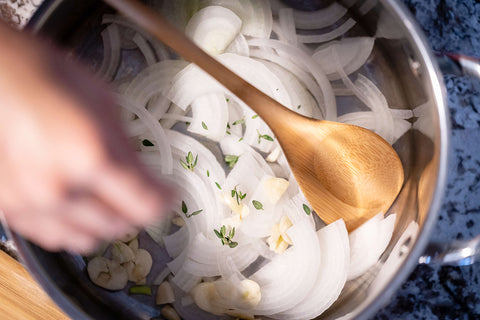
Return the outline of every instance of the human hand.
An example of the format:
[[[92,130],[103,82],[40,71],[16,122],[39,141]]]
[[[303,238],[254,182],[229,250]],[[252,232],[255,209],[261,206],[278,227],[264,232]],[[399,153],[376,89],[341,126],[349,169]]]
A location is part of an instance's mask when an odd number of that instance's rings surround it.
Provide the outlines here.
[[[139,163],[119,125],[113,102],[104,84],[90,76],[80,67],[66,61],[63,55],[30,36],[11,30],[0,22],[0,41],[7,44],[0,52],[0,206],[9,227],[48,250],[65,250],[80,252],[91,251],[99,241],[118,237],[155,219],[165,208],[170,190],[151,177]]]

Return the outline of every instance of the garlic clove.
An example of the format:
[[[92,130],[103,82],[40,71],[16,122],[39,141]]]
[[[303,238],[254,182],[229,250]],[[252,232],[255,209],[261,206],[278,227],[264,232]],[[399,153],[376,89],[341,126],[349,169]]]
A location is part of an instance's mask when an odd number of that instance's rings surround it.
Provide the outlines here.
[[[173,307],[172,307],[168,305],[166,306],[164,306],[161,311],[162,316],[167,320],[181,320],[180,316],[178,314]]]
[[[112,243],[112,260],[118,262],[116,263],[122,264],[131,261],[135,258],[135,254],[133,250],[127,245],[125,243],[118,241],[116,241]]]
[[[124,265],[128,273],[128,277],[130,281],[137,282],[141,282],[149,273],[151,269],[153,262],[152,258],[149,252],[143,249],[138,249],[135,254],[135,258],[130,262]]]
[[[266,195],[269,202],[273,205],[277,204],[280,199],[287,189],[289,185],[289,181],[283,178],[274,177],[266,179],[263,183],[263,187]]]
[[[128,280],[128,274],[125,268],[124,268],[117,262],[101,257],[96,257],[90,261],[87,266],[87,271],[89,276],[93,283],[103,288],[110,290],[120,290],[124,288],[127,284]]]
[[[132,240],[128,243],[128,245],[132,250],[135,253],[139,248],[139,243],[138,238],[136,238]]]
[[[139,232],[140,231],[137,230],[130,232],[126,234],[119,239],[122,242],[127,243],[129,242],[138,236]]]
[[[165,281],[158,286],[156,298],[156,304],[159,305],[163,304],[172,303],[175,301],[173,290],[169,282]]]

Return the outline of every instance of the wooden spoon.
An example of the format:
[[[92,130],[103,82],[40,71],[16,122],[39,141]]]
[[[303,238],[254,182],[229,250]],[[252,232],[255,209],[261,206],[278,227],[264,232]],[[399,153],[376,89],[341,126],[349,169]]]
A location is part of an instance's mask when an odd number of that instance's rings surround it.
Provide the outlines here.
[[[302,191],[321,219],[328,224],[343,217],[349,231],[351,231],[379,212],[386,212],[397,196],[402,186],[404,177],[402,164],[394,149],[381,137],[370,131],[356,126],[304,117],[283,106],[251,85],[228,69],[198,47],[159,14],[136,0],[103,0],[170,47],[187,60],[195,63],[248,105],[269,125],[279,142]]]

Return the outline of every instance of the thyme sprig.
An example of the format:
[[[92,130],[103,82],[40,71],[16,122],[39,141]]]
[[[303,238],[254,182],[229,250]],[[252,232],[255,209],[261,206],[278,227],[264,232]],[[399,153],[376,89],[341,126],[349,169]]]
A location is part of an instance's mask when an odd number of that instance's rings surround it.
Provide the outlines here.
[[[258,144],[262,143],[261,142],[261,139],[264,139],[268,141],[274,141],[274,139],[270,136],[266,134],[261,134],[257,128],[258,140]]]
[[[188,213],[188,209],[186,204],[183,200],[182,203],[182,211],[186,218],[189,218],[193,216],[197,215],[203,211],[203,209],[198,210],[193,212],[189,214]]]
[[[219,230],[214,229],[214,232],[219,239],[221,240],[222,244],[223,245],[227,245],[231,248],[235,248],[238,244],[237,242],[233,241],[233,238],[235,234],[235,227],[234,227],[227,233],[226,227],[227,226],[223,225],[222,226]]]
[[[231,197],[235,199],[238,205],[240,205],[240,201],[244,199],[245,198],[247,194],[245,193],[243,193],[239,190],[237,190],[237,186],[235,186],[234,189],[231,190]]]
[[[186,157],[185,158],[186,162],[185,162],[182,160],[180,160],[181,165],[187,170],[189,170],[193,172],[198,160],[198,154],[197,154],[194,159],[192,152],[189,151]]]

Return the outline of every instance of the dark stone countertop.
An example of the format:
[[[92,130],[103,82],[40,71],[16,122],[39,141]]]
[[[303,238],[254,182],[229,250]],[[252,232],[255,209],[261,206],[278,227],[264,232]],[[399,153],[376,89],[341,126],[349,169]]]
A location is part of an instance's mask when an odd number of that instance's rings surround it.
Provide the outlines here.
[[[431,237],[435,241],[449,241],[457,239],[470,239],[480,233],[480,80],[468,77],[460,77],[447,75],[444,77],[451,118],[451,147],[447,187],[438,221]],[[480,319],[480,263],[459,267],[418,265],[387,306],[378,312],[372,319],[403,319]],[[439,51],[449,51],[480,57],[480,4],[472,0],[403,0],[426,34],[432,48]]]

